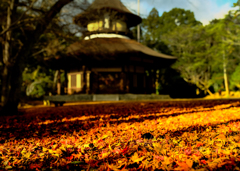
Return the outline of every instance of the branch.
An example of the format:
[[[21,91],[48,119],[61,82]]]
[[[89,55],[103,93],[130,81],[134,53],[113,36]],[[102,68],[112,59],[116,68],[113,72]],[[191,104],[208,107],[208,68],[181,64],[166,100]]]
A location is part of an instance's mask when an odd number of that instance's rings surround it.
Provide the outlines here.
[[[3,30],[0,34],[0,36],[1,36],[7,32],[12,29],[15,29],[20,27],[24,25],[24,24],[33,23],[34,21],[38,21],[40,19],[35,17],[34,18],[30,18],[19,21],[15,24],[10,26],[10,27],[7,28]]]
[[[31,51],[36,43],[39,39],[42,34],[43,34],[47,27],[53,19],[61,10],[65,5],[73,1],[74,0],[58,0],[50,9],[45,15],[46,16],[42,17],[41,21],[39,21],[34,32],[28,32],[26,36],[30,39],[25,43],[23,48],[22,49],[21,53],[19,54],[20,58],[26,58],[30,56],[31,52]]]
[[[30,5],[29,7],[28,5],[26,12],[25,10],[23,14],[22,12],[22,14],[17,21],[14,22],[13,25],[15,24],[22,19],[22,18],[30,9],[34,4],[36,1],[37,0],[33,0],[31,4]]]
[[[52,20],[61,10],[65,5],[73,1],[74,0],[60,0],[56,2],[46,14],[43,18],[43,22],[39,23],[37,26],[35,34],[36,34],[36,38],[38,39],[38,38],[44,31],[49,24]]]
[[[33,54],[32,53],[32,57],[37,56],[37,55],[43,53],[41,52],[45,52],[45,49],[43,49],[39,51]]]
[[[35,8],[32,6],[34,5],[28,6],[24,3],[18,3],[17,5],[20,7],[26,7],[30,10],[42,13],[43,15],[45,12],[45,11],[41,9]]]
[[[18,51],[14,57],[12,58],[10,63],[14,63],[14,62],[17,58],[19,54],[21,51],[23,44],[20,40],[18,40],[19,44]]]
[[[44,19],[46,20],[43,20],[47,23],[45,24],[49,24],[51,21],[56,15],[57,14],[58,14],[65,5],[73,1],[74,0],[59,0],[58,2],[53,5],[49,11],[45,16]]]
[[[29,10],[33,5],[36,0],[34,0],[27,9],[28,10],[24,11],[24,13],[13,23],[8,27],[5,28],[0,34],[0,36],[4,34],[10,30],[11,29],[18,27],[17,23],[18,24],[20,24],[22,22],[21,19]],[[15,5],[16,7],[16,4]]]

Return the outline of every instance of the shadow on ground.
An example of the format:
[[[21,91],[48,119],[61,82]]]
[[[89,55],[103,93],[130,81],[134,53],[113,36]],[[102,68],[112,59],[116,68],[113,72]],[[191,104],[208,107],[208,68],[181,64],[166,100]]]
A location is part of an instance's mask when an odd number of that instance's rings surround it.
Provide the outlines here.
[[[196,112],[211,111],[216,109],[213,108],[219,106],[223,109],[240,106],[237,100],[205,100],[203,101],[173,101],[151,102],[136,102],[104,104],[93,104],[73,106],[54,107],[36,108],[20,109],[20,112],[24,114],[20,116],[2,117],[0,123],[0,133],[1,131],[0,143],[4,143],[5,140],[29,138],[33,137],[38,138],[42,138],[46,136],[61,136],[62,134],[71,133],[75,130],[78,131],[83,129],[83,134],[87,134],[88,130],[106,126],[109,122],[109,124],[117,125],[123,123],[129,123],[142,122],[146,120],[152,120],[164,117],[172,117],[185,114],[190,114]]]

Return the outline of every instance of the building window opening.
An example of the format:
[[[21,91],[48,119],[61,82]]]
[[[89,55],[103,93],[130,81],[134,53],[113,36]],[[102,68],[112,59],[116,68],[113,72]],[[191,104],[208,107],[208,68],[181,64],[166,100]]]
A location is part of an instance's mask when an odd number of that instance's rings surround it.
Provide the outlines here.
[[[105,14],[104,17],[104,28],[109,29],[110,27],[110,18],[109,14]]]
[[[76,75],[71,75],[71,87],[76,87]]]

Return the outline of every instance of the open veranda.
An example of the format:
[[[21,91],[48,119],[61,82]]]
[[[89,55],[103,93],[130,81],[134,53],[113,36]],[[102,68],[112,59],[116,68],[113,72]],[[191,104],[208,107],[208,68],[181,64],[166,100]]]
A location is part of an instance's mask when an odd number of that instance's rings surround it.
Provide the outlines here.
[[[58,107],[27,108],[18,110],[24,115],[18,116],[1,117],[0,122],[0,170],[115,170],[113,171],[122,170],[194,170],[239,170],[240,166],[240,103],[236,100],[195,100],[193,101],[156,101],[124,102],[103,104],[83,104]]]

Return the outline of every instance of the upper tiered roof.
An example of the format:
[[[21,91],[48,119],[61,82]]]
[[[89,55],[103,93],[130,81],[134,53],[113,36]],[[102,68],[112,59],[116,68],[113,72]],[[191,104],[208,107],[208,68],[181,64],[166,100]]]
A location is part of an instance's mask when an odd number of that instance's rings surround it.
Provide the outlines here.
[[[81,26],[86,27],[89,22],[99,18],[105,11],[114,11],[118,13],[120,15],[124,16],[126,22],[129,28],[130,27],[135,26],[141,23],[142,21],[141,17],[138,17],[140,16],[134,14],[126,8],[120,0],[95,0],[86,10],[75,17],[74,20],[75,23]]]

